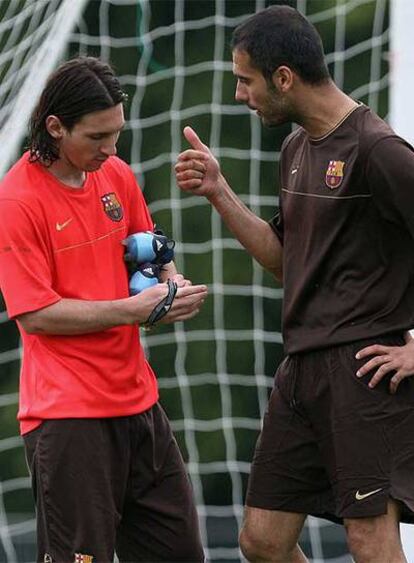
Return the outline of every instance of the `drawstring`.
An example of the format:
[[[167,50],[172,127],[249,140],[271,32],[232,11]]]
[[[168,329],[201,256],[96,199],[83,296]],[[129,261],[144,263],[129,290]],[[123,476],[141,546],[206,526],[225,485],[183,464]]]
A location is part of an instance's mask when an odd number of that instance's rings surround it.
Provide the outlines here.
[[[298,383],[299,371],[300,358],[296,357],[290,357],[290,359],[293,363],[293,372],[288,391],[289,405],[294,414],[298,416],[306,426],[312,426],[306,415],[301,402],[297,398]]]

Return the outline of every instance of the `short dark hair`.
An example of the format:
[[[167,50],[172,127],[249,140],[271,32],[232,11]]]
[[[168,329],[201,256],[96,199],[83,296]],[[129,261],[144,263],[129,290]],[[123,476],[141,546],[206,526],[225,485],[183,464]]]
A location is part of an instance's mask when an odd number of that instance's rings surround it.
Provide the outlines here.
[[[304,82],[315,84],[326,81],[330,78],[324,58],[324,53],[321,38],[313,25],[301,14],[295,9],[286,5],[273,5],[251,16],[234,30],[231,44],[232,50],[237,49],[245,51],[249,56],[253,65],[261,71],[265,79],[270,82],[274,72],[280,65],[285,65],[295,71]]]
[[[39,101],[32,114],[30,124],[29,144],[30,158],[32,162],[40,159],[46,164],[50,164],[59,158],[58,146],[47,130],[46,125],[46,118],[50,115],[56,115],[65,127],[70,131],[83,116],[92,112],[107,109],[125,101],[127,96],[122,90],[111,66],[94,57],[83,56],[72,59],[59,66],[50,76],[40,97]]]

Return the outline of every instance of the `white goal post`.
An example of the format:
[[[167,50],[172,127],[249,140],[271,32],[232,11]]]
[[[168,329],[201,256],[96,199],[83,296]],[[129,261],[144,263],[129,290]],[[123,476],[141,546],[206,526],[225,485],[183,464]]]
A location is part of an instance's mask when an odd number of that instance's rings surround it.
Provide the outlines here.
[[[6,84],[11,77],[6,70],[0,89],[7,107],[8,117],[1,123],[0,138],[0,145],[2,153],[0,161],[0,178],[3,176],[19,149],[22,138],[26,135],[28,119],[49,75],[55,67],[67,45],[71,33],[84,9],[87,0],[64,0],[60,2],[38,2],[34,1],[26,3],[25,8],[14,13],[6,20],[0,23],[0,35],[7,32],[11,34],[14,26],[25,25],[26,18],[30,18],[30,22],[37,19],[35,14],[39,13],[39,27],[33,28],[33,34],[26,38],[24,42],[17,44],[10,43],[10,49],[5,49],[0,55],[2,68],[6,66],[14,70],[13,59],[27,49],[23,56],[23,61],[18,80],[20,87],[13,97],[6,97],[11,92],[6,89]],[[13,1],[17,7],[17,1],[13,0],[9,6],[13,9]],[[46,5],[48,10],[40,15]]]

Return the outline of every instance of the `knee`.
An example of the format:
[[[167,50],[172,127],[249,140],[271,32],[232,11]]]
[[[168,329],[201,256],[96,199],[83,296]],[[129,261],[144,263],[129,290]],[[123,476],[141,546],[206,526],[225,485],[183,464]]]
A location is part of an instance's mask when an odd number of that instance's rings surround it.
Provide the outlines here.
[[[245,558],[249,561],[255,561],[259,559],[263,559],[262,554],[269,549],[268,543],[265,538],[260,537],[255,533],[245,527],[243,527],[240,532],[239,539],[239,543],[240,549]]]
[[[350,526],[352,527],[346,527],[347,539],[349,550],[354,559],[361,559],[365,551],[367,543],[367,536],[364,537],[364,533],[361,528]]]
[[[266,536],[257,530],[243,526],[239,536],[239,543],[241,551],[245,558],[250,562],[259,561],[281,561],[285,562],[291,560],[290,553],[291,550],[282,545],[278,538],[274,536],[270,537]]]
[[[355,561],[367,562],[376,560],[380,551],[383,555],[386,548],[383,542],[384,539],[378,529],[375,523],[369,520],[361,519],[360,521],[345,525],[349,550]]]

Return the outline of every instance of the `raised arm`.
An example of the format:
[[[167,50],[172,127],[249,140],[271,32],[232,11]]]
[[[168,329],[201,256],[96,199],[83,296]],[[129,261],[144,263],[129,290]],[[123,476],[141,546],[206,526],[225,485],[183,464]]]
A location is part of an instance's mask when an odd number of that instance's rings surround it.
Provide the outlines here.
[[[221,172],[219,164],[208,147],[202,142],[192,128],[186,127],[183,132],[192,148],[187,150],[180,154],[175,169],[178,186],[184,191],[197,195],[205,196],[216,209],[229,229],[245,248],[263,267],[271,272],[280,281],[282,277],[282,246],[269,224],[250,211],[232,190]]]

